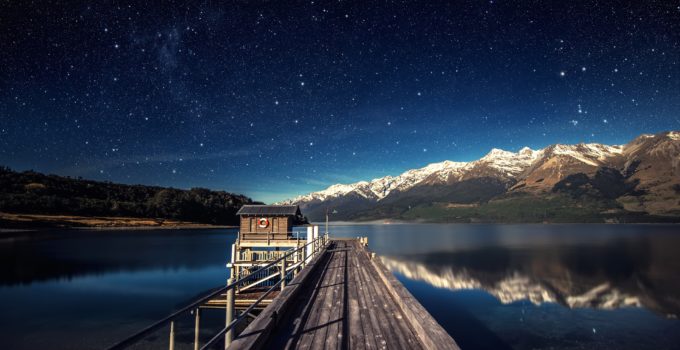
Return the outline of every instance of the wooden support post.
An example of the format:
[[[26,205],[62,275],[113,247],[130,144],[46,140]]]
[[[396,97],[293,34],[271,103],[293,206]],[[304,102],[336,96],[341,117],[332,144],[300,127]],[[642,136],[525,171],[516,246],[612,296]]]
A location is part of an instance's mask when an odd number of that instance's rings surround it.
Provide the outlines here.
[[[199,345],[199,340],[200,320],[200,308],[196,308],[194,312],[195,312],[195,325],[194,346],[194,350],[199,350],[200,346]]]
[[[284,258],[281,263],[281,290],[283,290],[286,286],[286,270],[287,266],[286,259]]]
[[[169,346],[169,350],[174,350],[174,346],[175,340],[174,341],[175,336],[174,323],[174,321],[171,321],[170,324]]]
[[[234,319],[234,288],[229,288],[226,293],[226,322],[225,326],[231,324]],[[229,347],[233,339],[233,328],[225,332],[225,349]],[[230,278],[227,282],[228,285],[233,283],[234,279]]]

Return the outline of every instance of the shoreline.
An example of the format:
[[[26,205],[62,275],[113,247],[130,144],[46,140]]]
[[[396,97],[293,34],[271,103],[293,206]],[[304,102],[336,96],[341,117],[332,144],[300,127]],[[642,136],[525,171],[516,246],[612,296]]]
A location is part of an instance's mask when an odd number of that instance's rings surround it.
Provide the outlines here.
[[[7,235],[39,231],[56,230],[88,230],[105,231],[110,230],[114,231],[119,230],[152,230],[185,229],[217,229],[236,228],[239,226],[233,225],[217,225],[176,220],[156,218],[115,217],[99,216],[50,215],[32,214],[20,214],[0,212],[0,235],[4,236]]]
[[[562,222],[558,221],[554,222],[490,222],[482,221],[476,222],[457,222],[435,221],[398,221],[398,220],[386,222],[382,220],[372,220],[368,221],[329,221],[329,227],[334,226],[378,225],[383,225],[387,226],[392,225],[409,225],[413,224],[426,225],[584,225],[610,225],[614,226],[619,225],[680,225],[680,221],[652,222],[570,222],[566,221]],[[318,225],[321,227],[325,225],[325,222],[321,221],[312,221],[311,224]]]

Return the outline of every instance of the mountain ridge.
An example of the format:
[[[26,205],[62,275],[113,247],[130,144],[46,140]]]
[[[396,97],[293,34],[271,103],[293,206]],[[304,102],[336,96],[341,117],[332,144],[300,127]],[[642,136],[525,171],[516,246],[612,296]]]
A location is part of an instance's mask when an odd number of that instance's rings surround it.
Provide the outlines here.
[[[525,147],[516,152],[494,148],[480,159],[468,162],[445,161],[429,164],[421,168],[408,170],[397,176],[388,176],[347,184],[335,184],[323,190],[295,197],[278,204],[298,204],[312,220],[320,219],[321,208],[333,208],[340,220],[387,219],[421,219],[405,214],[415,207],[450,205],[472,205],[483,206],[491,201],[508,200],[516,196],[559,199],[561,206],[581,206],[583,201],[597,202],[598,209],[612,213],[618,210],[636,216],[649,214],[670,217],[680,217],[680,131],[668,131],[652,135],[644,134],[623,145],[607,145],[598,143],[554,144],[538,150]],[[465,214],[461,221],[476,219]],[[352,209],[353,204],[362,209]],[[497,221],[478,218],[482,221]]]

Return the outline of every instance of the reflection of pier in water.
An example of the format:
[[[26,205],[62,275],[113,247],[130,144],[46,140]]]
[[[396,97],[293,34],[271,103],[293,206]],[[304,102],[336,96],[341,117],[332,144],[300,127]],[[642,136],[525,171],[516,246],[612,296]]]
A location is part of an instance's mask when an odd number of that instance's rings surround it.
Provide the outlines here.
[[[612,309],[630,307],[644,307],[667,317],[676,317],[680,312],[680,306],[676,298],[678,280],[673,274],[669,275],[663,272],[674,269],[658,262],[625,261],[640,258],[620,255],[599,256],[581,252],[578,259],[570,259],[564,251],[509,251],[498,249],[483,249],[478,251],[452,252],[381,258],[389,270],[410,279],[424,282],[435,287],[453,290],[483,290],[505,304],[526,300],[536,305],[547,303],[558,303],[570,308]],[[583,248],[571,247],[577,250]]]

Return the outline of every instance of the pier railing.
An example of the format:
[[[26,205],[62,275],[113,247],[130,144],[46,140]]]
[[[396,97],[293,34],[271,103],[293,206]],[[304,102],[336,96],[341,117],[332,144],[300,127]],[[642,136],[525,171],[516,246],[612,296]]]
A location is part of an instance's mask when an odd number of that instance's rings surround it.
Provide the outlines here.
[[[284,239],[294,239],[300,242],[305,240],[305,237],[300,237],[304,232],[295,231],[273,232],[268,232],[264,233],[260,232],[255,232],[239,231],[237,235],[237,241],[240,245],[242,241],[257,242],[267,242],[267,245],[273,241]]]
[[[215,288],[206,295],[117,343],[107,349],[112,350],[125,349],[135,344],[165,326],[169,324],[170,328],[169,343],[169,350],[174,350],[175,338],[175,320],[190,313],[195,314],[194,350],[203,350],[208,349],[215,345],[224,337],[225,347],[233,341],[234,327],[251,315],[253,310],[269,295],[277,289],[283,290],[286,286],[286,282],[289,276],[304,268],[311,258],[322,252],[329,242],[328,232],[311,241],[299,247],[288,250],[280,257],[270,261],[263,261],[261,266],[246,275],[235,278],[229,278],[226,286]],[[210,301],[226,294],[226,325],[204,345],[200,346],[199,341],[200,323],[199,308]],[[236,292],[242,291],[266,281],[275,279],[279,280],[266,287],[270,287],[265,291],[249,306],[242,312],[234,317],[235,310],[234,305]],[[292,264],[288,261],[294,256],[302,256],[297,262]],[[307,249],[311,245],[311,254],[307,256]],[[272,272],[273,268],[277,270]]]

